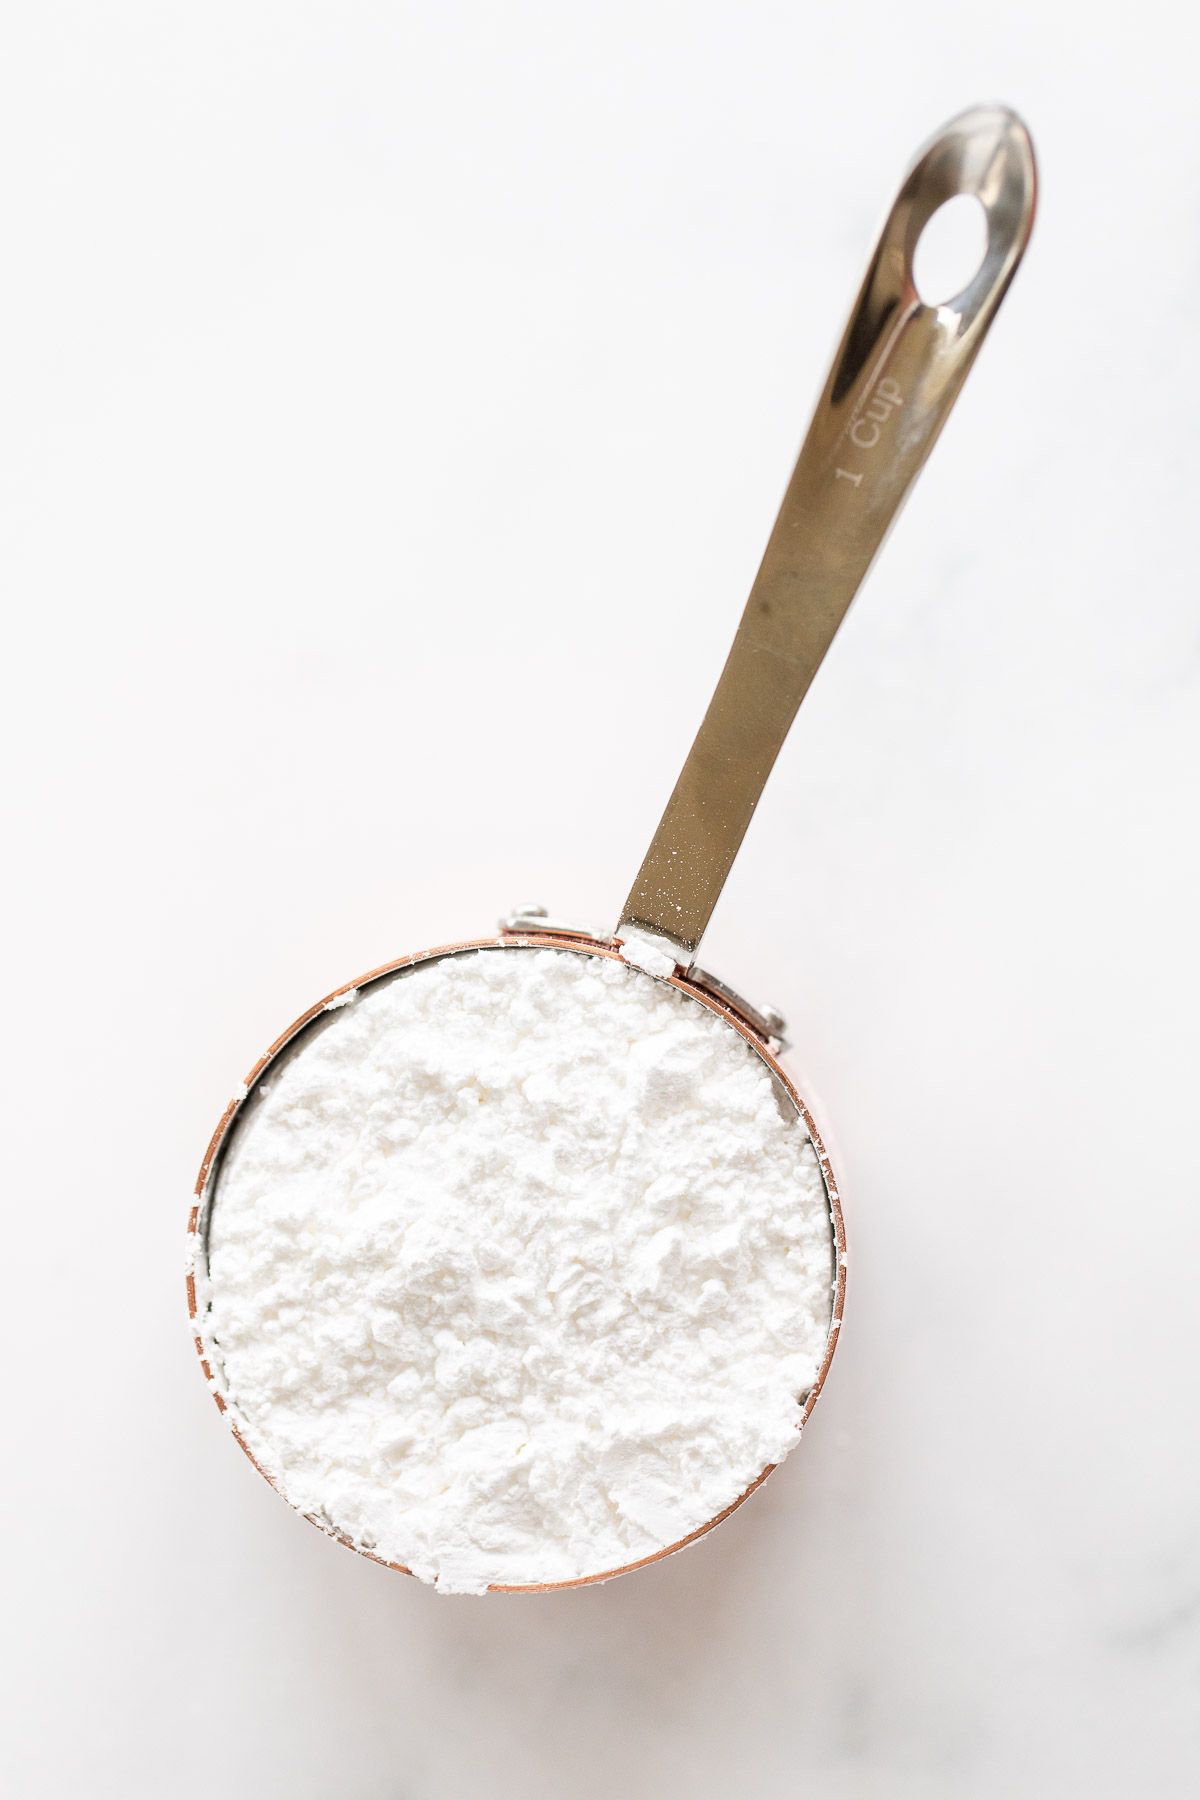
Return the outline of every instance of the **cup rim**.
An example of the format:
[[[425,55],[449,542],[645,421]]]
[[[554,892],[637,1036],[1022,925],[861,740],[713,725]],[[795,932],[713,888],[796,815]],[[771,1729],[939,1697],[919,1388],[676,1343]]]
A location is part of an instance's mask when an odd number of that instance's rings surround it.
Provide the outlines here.
[[[210,1139],[195,1182],[187,1229],[188,1249],[186,1287],[188,1314],[203,1376],[238,1445],[260,1475],[300,1517],[343,1546],[388,1569],[410,1576],[413,1570],[358,1543],[317,1514],[301,1510],[255,1456],[219,1388],[199,1328],[195,1269],[207,1256],[206,1232],[221,1156],[240,1112],[268,1068],[323,1014],[337,1010],[352,995],[417,965],[479,950],[534,948],[556,949],[622,961],[619,939],[600,940],[552,929],[523,929],[495,937],[458,941],[395,959],[333,990],[301,1014],[256,1061],[223,1112]],[[729,1001],[694,983],[678,967],[674,975],[657,977],[714,1012],[740,1033],[766,1064],[790,1098],[807,1129],[815,1151],[828,1203],[835,1263],[831,1318],[821,1362],[801,1405],[797,1433],[805,1426],[822,1391],[841,1333],[846,1283],[846,1237],[839,1185],[823,1139],[792,1078],[762,1032],[741,1015]],[[546,1583],[491,1583],[487,1593],[542,1593],[586,1587],[611,1580],[658,1562],[696,1542],[730,1517],[765,1481],[778,1465],[771,1463],[727,1507],[693,1531],[646,1556],[597,1573]]]

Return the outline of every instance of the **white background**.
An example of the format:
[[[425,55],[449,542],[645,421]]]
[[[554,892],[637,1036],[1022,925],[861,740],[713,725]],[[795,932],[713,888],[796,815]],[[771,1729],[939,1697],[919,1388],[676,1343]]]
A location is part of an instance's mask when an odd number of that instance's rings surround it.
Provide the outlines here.
[[[1168,5],[623,4],[142,4],[10,6],[0,29],[0,573],[5,601],[7,1075],[4,1277],[4,1790],[16,1799],[589,1800],[594,1797],[1186,1796],[1200,1778],[1200,1457],[1197,1450],[1200,615],[1196,576],[1200,138],[1187,10]],[[182,1238],[194,1168],[228,1093],[269,1039],[315,997],[390,956],[481,930],[525,898],[610,926],[707,700],[881,212],[916,144],[962,105],[995,96],[1025,112],[1041,152],[1044,202],[1031,253],[917,494],[802,712],[706,940],[706,962],[790,1016],[798,1066],[843,1174],[851,1249],[847,1331],[805,1444],[755,1501],[698,1549],[607,1588],[548,1598],[446,1599],[344,1552],[290,1514],[235,1451],[203,1388],[183,1314]]]

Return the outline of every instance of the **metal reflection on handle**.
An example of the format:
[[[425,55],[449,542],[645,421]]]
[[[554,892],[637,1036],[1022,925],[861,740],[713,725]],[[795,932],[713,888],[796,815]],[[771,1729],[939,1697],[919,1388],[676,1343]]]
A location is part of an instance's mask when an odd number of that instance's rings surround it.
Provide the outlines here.
[[[802,449],[716,691],[624,907],[617,936],[638,932],[661,941],[683,966],[690,966],[777,754],[813,678],[943,425],[1027,245],[1035,211],[1036,175],[1032,144],[1023,123],[1008,109],[984,106],[957,117],[918,154],[887,218]],[[976,196],[986,216],[987,242],[981,266],[960,294],[936,307],[923,303],[913,283],[915,247],[929,218],[946,200],[964,194]]]

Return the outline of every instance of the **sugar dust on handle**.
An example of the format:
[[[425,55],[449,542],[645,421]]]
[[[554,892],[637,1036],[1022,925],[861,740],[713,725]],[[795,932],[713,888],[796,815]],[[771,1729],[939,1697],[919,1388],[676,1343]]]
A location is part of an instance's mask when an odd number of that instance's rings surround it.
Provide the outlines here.
[[[349,1547],[454,1592],[537,1590],[602,1580],[654,1561],[703,1535],[745,1499],[795,1443],[828,1370],[843,1314],[845,1245],[837,1185],[810,1115],[779,1058],[779,1026],[696,965],[699,941],[795,712],[947,416],[1019,262],[1032,229],[1037,179],[1028,133],[1012,112],[992,106],[961,114],[922,149],[905,178],[875,248],[712,702],[611,937],[556,925],[537,910],[506,921],[499,936],[400,959],[314,1006],[270,1047],[225,1111],[203,1162],[189,1225],[188,1301],[204,1375],[244,1451],[294,1508]],[[912,281],[914,250],[932,214],[962,193],[981,205],[988,237],[979,267],[952,300],[926,306]]]

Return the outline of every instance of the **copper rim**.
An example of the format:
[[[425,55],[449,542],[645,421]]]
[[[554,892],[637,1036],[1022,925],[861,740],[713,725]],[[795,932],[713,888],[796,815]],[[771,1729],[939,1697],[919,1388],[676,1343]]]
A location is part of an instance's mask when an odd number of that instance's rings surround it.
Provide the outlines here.
[[[264,1072],[297,1035],[341,997],[363,989],[411,966],[475,950],[532,947],[555,948],[622,961],[615,939],[607,945],[581,936],[525,930],[497,937],[456,942],[397,959],[335,989],[301,1015],[270,1046],[249,1071],[238,1094],[227,1105],[207,1146],[197,1178],[188,1222],[189,1254],[186,1285],[189,1320],[196,1326],[197,1306],[194,1266],[206,1253],[203,1221],[212,1196],[207,1192],[221,1151],[240,1110]],[[846,1240],[839,1188],[825,1145],[809,1110],[788,1073],[762,1036],[730,1006],[677,973],[665,980],[725,1020],[755,1049],[786,1091],[810,1134],[825,1186],[832,1226],[836,1268],[830,1327],[822,1360],[802,1407],[797,1432],[807,1423],[821,1392],[840,1336],[846,1283]],[[691,1533],[645,1557],[599,1573],[551,1583],[491,1584],[487,1592],[538,1593],[585,1587],[616,1578],[662,1560],[703,1537],[735,1512],[778,1466],[770,1463],[728,1507]],[[411,1576],[409,1567],[387,1560],[360,1545],[316,1515],[296,1509],[273,1476],[257,1460],[217,1388],[201,1337],[194,1331],[194,1343],[206,1382],[238,1445],[261,1476],[301,1516],[327,1536],[378,1565]]]

